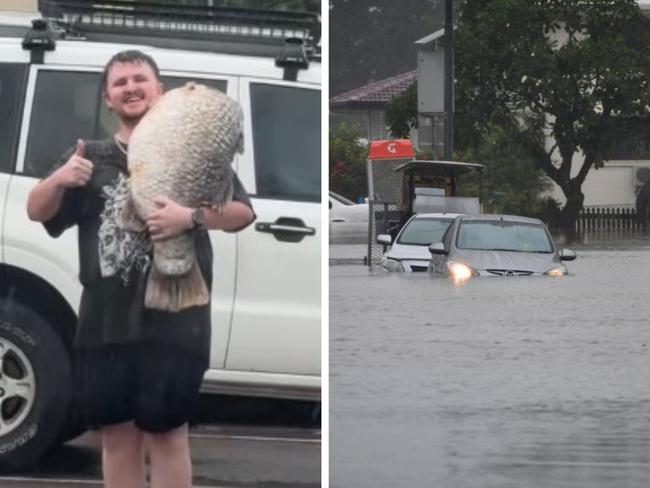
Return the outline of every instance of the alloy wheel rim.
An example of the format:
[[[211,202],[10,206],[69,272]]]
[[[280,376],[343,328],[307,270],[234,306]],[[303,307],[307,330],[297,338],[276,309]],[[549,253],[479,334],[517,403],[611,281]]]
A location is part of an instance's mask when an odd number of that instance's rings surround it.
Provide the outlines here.
[[[34,404],[36,385],[36,379],[31,362],[18,346],[4,338],[0,338],[0,436],[6,435],[18,428],[30,412]]]

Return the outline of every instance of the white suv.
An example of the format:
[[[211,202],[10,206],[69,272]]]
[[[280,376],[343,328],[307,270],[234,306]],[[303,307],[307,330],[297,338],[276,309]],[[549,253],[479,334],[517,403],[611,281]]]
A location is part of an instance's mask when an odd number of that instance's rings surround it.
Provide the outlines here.
[[[99,81],[104,64],[118,51],[133,48],[149,53],[159,65],[164,85],[169,89],[194,79],[215,87],[240,101],[246,115],[245,151],[233,162],[240,179],[250,194],[257,217],[256,223],[238,234],[214,232],[214,284],[211,361],[202,390],[206,392],[320,400],[320,256],[321,252],[320,179],[320,61],[315,57],[279,64],[271,53],[279,54],[285,43],[277,33],[278,15],[274,16],[272,29],[246,27],[246,43],[214,33],[221,43],[199,37],[187,42],[174,35],[141,35],[139,44],[123,44],[129,33],[110,33],[116,18],[132,28],[138,21],[127,12],[111,18],[111,10],[91,13],[77,12],[54,27],[61,31],[53,46],[42,40],[48,32],[30,30],[32,17],[0,15],[0,468],[10,469],[35,461],[49,446],[76,433],[70,419],[74,420],[71,347],[81,289],[78,281],[77,230],[69,230],[56,240],[49,237],[41,225],[30,221],[26,214],[27,195],[38,180],[48,173],[54,161],[78,138],[99,139],[111,134],[115,123],[102,102]],[[164,48],[164,44],[190,46],[188,50]],[[213,44],[229,54],[211,52]],[[175,23],[180,32],[192,25]],[[76,2],[88,10],[93,2]]]

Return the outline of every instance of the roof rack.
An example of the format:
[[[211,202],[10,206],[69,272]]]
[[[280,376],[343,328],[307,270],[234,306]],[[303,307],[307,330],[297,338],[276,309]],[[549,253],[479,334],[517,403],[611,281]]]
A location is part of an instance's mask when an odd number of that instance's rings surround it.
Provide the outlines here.
[[[60,37],[68,38],[81,37],[89,39],[105,39],[124,42],[128,37],[145,38],[148,44],[167,47],[214,50],[216,43],[221,49],[225,43],[242,55],[251,50],[242,45],[262,47],[263,54],[277,53],[277,47],[284,45],[287,38],[297,38],[302,40],[311,59],[320,57],[320,19],[317,13],[298,11],[281,11],[258,9],[183,5],[174,5],[166,3],[123,0],[103,0],[99,1],[77,0],[39,0],[39,8],[43,16],[49,19]],[[240,43],[239,50],[233,47]]]

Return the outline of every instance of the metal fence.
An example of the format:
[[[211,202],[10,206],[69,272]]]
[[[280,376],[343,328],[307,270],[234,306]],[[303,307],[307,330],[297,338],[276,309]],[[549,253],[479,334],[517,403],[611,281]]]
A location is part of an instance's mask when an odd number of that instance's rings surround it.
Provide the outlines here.
[[[634,233],[641,232],[647,229],[647,221],[644,219],[639,219],[635,209],[631,208],[586,208],[581,211],[573,228],[571,228],[571,223],[561,219],[553,225],[548,226],[560,230],[573,231],[579,234],[588,233]]]
[[[401,174],[395,171],[396,167],[410,159],[368,160],[369,204],[368,247],[366,259],[368,265],[378,264],[383,254],[383,246],[376,242],[377,235],[388,233],[391,226],[398,224],[400,219],[399,204],[401,185]]]

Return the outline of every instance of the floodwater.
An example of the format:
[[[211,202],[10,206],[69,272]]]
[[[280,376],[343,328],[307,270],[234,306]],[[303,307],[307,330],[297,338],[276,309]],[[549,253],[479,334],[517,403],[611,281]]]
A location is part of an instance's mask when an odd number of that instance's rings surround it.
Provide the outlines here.
[[[648,487],[650,475],[650,240],[622,244],[616,242],[578,247],[578,259],[567,264],[572,275],[559,278],[478,278],[458,287],[450,281],[423,273],[391,274],[359,265],[330,266],[330,487],[335,488],[431,487],[452,488],[601,488]]]

